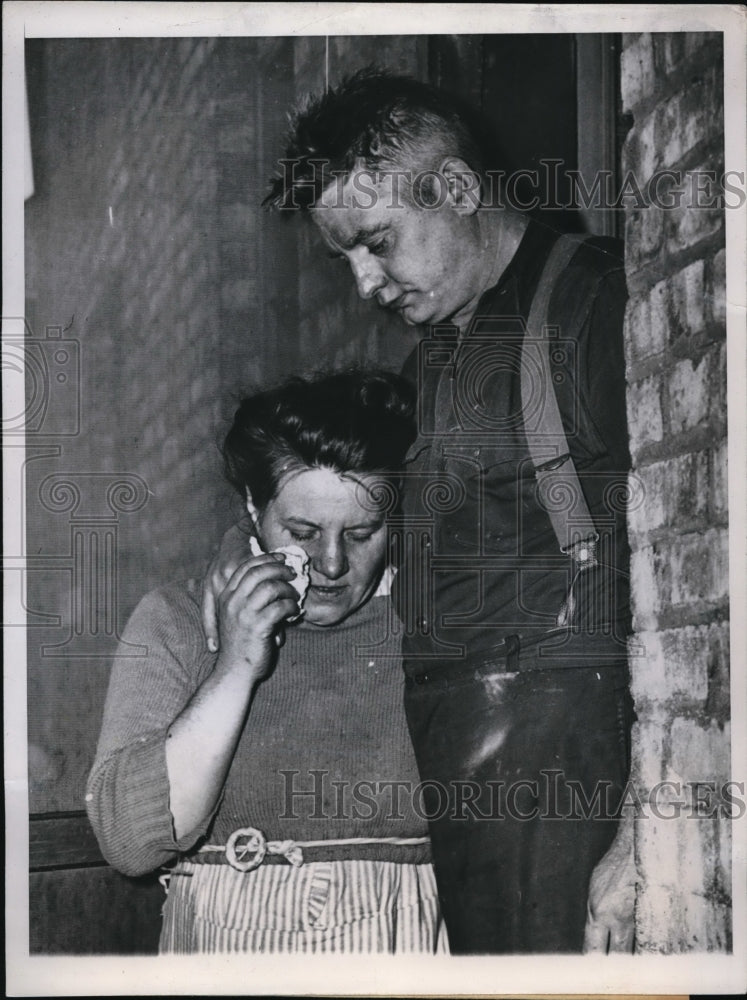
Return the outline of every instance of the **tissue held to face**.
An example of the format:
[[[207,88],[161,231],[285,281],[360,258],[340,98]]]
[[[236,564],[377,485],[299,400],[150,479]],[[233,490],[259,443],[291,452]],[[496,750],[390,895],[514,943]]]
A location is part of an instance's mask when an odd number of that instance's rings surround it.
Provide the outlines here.
[[[383,512],[374,506],[371,491],[379,481],[375,476],[347,474],[343,475],[326,468],[305,468],[288,472],[277,493],[258,517],[258,531],[263,548],[268,552],[290,545],[299,545],[310,557],[310,585],[305,602],[305,621],[322,626],[337,625],[364,604],[376,590],[385,565],[387,532]]]

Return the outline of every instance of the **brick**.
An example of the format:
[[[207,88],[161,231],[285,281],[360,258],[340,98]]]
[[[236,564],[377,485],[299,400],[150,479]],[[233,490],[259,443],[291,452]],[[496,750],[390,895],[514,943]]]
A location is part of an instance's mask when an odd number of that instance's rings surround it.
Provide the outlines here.
[[[703,533],[697,533],[680,536],[672,544],[668,559],[669,565],[660,569],[659,581],[670,580],[669,601],[673,607],[704,603],[717,603],[728,596],[728,531],[712,529]]]
[[[632,552],[630,567],[632,592],[631,599],[633,614],[633,624],[636,631],[643,631],[656,628],[658,624],[658,617],[662,607],[661,595],[659,589],[656,571],[654,546],[647,546],[639,550]]]
[[[629,362],[638,362],[660,354],[666,347],[666,327],[658,310],[659,299],[653,295],[653,289],[651,295],[630,299],[626,310],[625,323],[625,342]],[[664,287],[662,282],[656,288]]]
[[[681,892],[707,899],[714,896],[714,888],[721,885],[719,858],[719,824],[724,821],[717,818],[719,804],[717,788],[710,782],[696,788],[692,785],[686,786],[688,805],[677,827],[677,841],[676,845],[680,868],[679,887]]]
[[[720,445],[713,450],[711,458],[709,510],[711,519],[716,522],[726,521],[728,517],[728,443],[725,439]]]
[[[621,89],[623,104],[623,110],[632,110],[639,102],[652,94],[655,80],[654,71],[654,59],[652,38],[650,33],[644,33],[634,42],[623,50],[621,57]]]
[[[631,172],[635,177],[639,186],[646,184],[653,173],[659,158],[655,138],[655,124],[656,112],[651,112],[638,121],[626,137],[623,152],[623,166],[624,174]]]
[[[694,532],[659,541],[633,552],[631,560],[632,599],[635,631],[656,629],[659,615],[665,610],[683,610],[717,605],[728,596],[728,532],[722,529],[711,529],[705,532]]]
[[[662,440],[663,434],[660,381],[658,376],[653,376],[630,385],[628,393],[628,424],[631,436],[631,452],[634,456],[643,446]]]
[[[668,377],[668,399],[667,418],[670,432],[676,434],[702,425],[711,420],[724,421],[726,411],[724,348],[720,345],[702,357],[698,364],[687,358],[677,363]]]
[[[628,526],[631,534],[644,539],[653,531],[675,525],[685,529],[693,527],[706,516],[708,509],[709,477],[709,452],[690,453],[647,465],[638,469],[635,496],[641,500],[628,504]]]
[[[638,895],[636,903],[636,951],[640,953],[675,954],[691,951],[697,952],[730,950],[731,938],[731,920],[730,907],[724,903],[714,902],[698,894],[682,891],[675,887],[663,887],[656,881],[644,883]]]
[[[648,297],[649,303],[649,312],[651,328],[651,338],[657,354],[663,352],[669,340],[669,303],[668,284],[666,280],[657,283],[651,290]]]
[[[726,321],[726,252],[724,247],[714,257],[711,268],[711,282],[709,302],[709,318],[714,324],[725,325]]]
[[[728,855],[729,820],[690,818],[684,810],[679,818],[666,820],[642,819],[636,824],[637,864],[641,879],[636,906],[636,945],[638,951],[679,952],[690,950],[728,950],[731,944],[730,883],[729,865],[722,862],[722,854]]]
[[[704,266],[702,260],[697,260],[679,272],[671,280],[669,288],[670,320],[671,320],[670,335],[673,339],[680,335],[690,335],[701,332],[705,324],[704,311]]]
[[[726,890],[727,895],[731,897],[732,873],[732,820],[729,816],[728,811],[723,811],[716,823],[716,848],[714,854],[714,882],[716,886],[723,886]],[[740,795],[744,802],[744,795],[734,788],[734,794]],[[724,803],[724,810],[727,809],[728,804]]]
[[[674,166],[680,160],[682,153],[682,148],[680,132],[680,98],[678,94],[666,100],[657,110],[656,119],[656,141],[660,151],[660,162],[667,168]]]
[[[709,141],[712,128],[716,119],[716,127],[721,127],[722,100],[714,71],[688,81],[687,88],[663,102],[659,107],[656,115],[655,144],[660,153],[660,164],[665,167],[675,167],[701,142]]]
[[[719,32],[707,32],[688,32],[684,34],[685,48],[685,54],[686,58],[690,58],[707,45],[717,45],[722,51],[723,45],[723,35]]]
[[[654,886],[665,888],[670,890],[678,885],[679,877],[679,870],[677,853],[673,848],[674,820],[662,819],[648,813],[636,823],[636,853],[639,870],[644,873],[645,885],[649,890]],[[666,796],[663,791],[658,797],[660,803],[659,808],[663,815],[669,815],[670,809],[665,800]]]
[[[731,759],[730,728],[728,724],[722,727],[715,723],[708,725],[701,725],[694,719],[678,718],[673,721],[670,733],[670,768],[684,781],[713,781],[720,785],[731,777]]]
[[[665,210],[654,205],[648,205],[644,208],[626,207],[625,256],[627,273],[634,273],[644,265],[660,257],[665,234],[665,216],[669,210]]]
[[[714,657],[723,658],[725,645],[728,652],[728,627],[722,624],[713,624],[708,626],[691,626],[659,632],[644,632],[636,635],[636,641],[643,645],[643,656],[632,661],[632,691],[634,698],[664,703],[672,699],[687,699],[696,702],[705,702],[709,692],[709,679],[710,665]]]
[[[660,462],[639,468],[636,473],[639,488],[644,496],[640,503],[630,507],[628,511],[628,528],[630,536],[639,536],[636,541],[647,538],[649,532],[661,527],[667,523],[665,498],[668,463]]]
[[[639,720],[634,727],[634,734],[631,779],[638,794],[643,801],[648,794],[663,778],[664,759],[668,720],[667,715],[656,706],[651,710],[646,712],[645,708],[638,711]]]
[[[700,242],[711,239],[723,229],[724,219],[724,210],[718,206],[718,190],[710,174],[712,167],[704,167],[684,172],[682,180],[682,196],[678,205],[666,211],[664,225],[666,233],[665,238],[667,252],[671,254],[696,246]]]
[[[727,417],[727,352],[725,344],[720,344],[711,357],[711,395],[709,411],[710,420],[725,426]]]
[[[720,623],[719,632],[714,634],[708,658],[708,697],[705,709],[708,716],[717,722],[724,723],[731,718],[730,661],[729,621]]]
[[[656,33],[653,37],[658,66],[668,74],[673,71],[684,57],[685,49],[685,37],[683,32],[667,32],[665,33]]]
[[[681,336],[701,333],[706,323],[704,312],[704,265],[702,260],[697,260],[680,271],[654,285],[646,297],[631,299],[626,316],[626,341],[630,360],[634,362],[648,359],[664,352],[668,345]]]
[[[666,954],[666,946],[662,939],[663,935],[662,931],[669,926],[668,921],[662,921],[660,912],[662,892],[658,887],[650,888],[645,881],[637,891],[635,911],[636,943],[636,953],[641,954]]]

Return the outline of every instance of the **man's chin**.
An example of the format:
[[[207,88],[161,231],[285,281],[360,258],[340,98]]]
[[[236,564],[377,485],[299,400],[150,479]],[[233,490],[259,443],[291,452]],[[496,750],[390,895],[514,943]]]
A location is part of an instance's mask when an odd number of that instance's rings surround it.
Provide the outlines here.
[[[417,306],[413,305],[406,305],[398,310],[398,314],[407,326],[416,326],[430,321],[428,316],[422,316],[418,314]]]

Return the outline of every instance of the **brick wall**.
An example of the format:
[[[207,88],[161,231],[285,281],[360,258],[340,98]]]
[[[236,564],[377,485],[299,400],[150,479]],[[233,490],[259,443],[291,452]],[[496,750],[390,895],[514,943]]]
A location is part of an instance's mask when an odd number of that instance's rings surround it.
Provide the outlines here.
[[[622,102],[635,121],[623,151],[623,174],[631,170],[639,189],[652,191],[649,182],[658,170],[681,171],[683,199],[667,199],[664,179],[661,204],[632,205],[626,209],[626,268],[631,296],[626,317],[628,412],[634,470],[630,516],[635,637],[632,660],[633,686],[639,720],[635,732],[633,780],[643,798],[663,780],[676,783],[669,797],[689,803],[679,818],[658,818],[649,811],[637,823],[637,861],[640,879],[637,903],[637,948],[645,953],[731,949],[731,863],[728,819],[718,817],[718,802],[703,809],[714,817],[690,819],[694,782],[711,782],[720,787],[730,779],[728,545],[726,452],[725,263],[723,209],[708,205],[708,171],[723,172],[723,85],[721,37],[714,33],[624,35],[622,59]],[[698,184],[705,193],[697,205],[691,196]],[[659,810],[665,817],[677,811],[666,803]]]

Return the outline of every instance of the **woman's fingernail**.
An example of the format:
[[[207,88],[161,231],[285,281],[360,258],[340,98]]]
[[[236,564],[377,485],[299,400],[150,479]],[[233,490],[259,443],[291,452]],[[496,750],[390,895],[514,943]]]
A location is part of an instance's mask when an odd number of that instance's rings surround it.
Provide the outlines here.
[[[217,652],[218,648],[218,644],[217,644],[216,640],[211,637],[207,641],[207,646],[209,651],[213,653]]]

